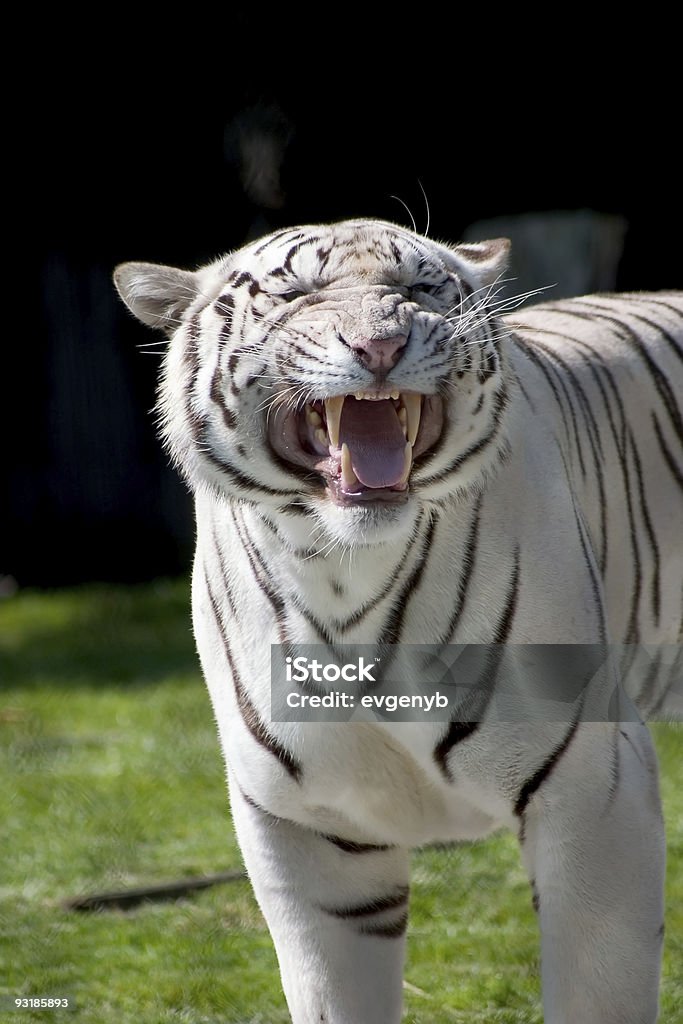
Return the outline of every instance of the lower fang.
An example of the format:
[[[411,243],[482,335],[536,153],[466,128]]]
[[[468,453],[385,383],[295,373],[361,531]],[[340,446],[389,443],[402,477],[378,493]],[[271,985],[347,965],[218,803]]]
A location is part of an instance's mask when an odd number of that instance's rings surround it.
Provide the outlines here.
[[[349,490],[359,483],[352,466],[350,451],[348,445],[344,443],[341,449],[341,482],[343,490]]]
[[[403,431],[404,436],[407,437],[407,429],[408,431],[407,422],[407,412],[405,407],[401,406],[398,410],[398,416],[399,422]]]
[[[404,455],[404,468],[402,477],[400,483],[404,484],[407,483],[410,473],[412,465],[412,446],[409,441],[405,446]]]
[[[329,442],[326,432],[321,428],[315,429],[315,438],[318,443],[322,445],[323,448],[328,448]]]

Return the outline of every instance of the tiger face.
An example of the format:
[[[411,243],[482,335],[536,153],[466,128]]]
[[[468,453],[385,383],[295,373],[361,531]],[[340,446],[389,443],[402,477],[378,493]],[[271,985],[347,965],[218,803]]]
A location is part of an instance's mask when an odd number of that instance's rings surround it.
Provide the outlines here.
[[[504,450],[503,414],[508,387],[492,313],[491,288],[504,269],[508,248],[506,240],[448,248],[390,223],[362,220],[333,225],[292,228],[268,236],[194,273],[142,263],[122,264],[114,275],[122,299],[141,320],[171,335],[162,373],[159,407],[163,433],[173,455],[194,488],[209,486],[230,496],[294,514],[310,514],[331,538],[358,544],[385,539],[411,527],[423,503],[448,501],[480,480]]]

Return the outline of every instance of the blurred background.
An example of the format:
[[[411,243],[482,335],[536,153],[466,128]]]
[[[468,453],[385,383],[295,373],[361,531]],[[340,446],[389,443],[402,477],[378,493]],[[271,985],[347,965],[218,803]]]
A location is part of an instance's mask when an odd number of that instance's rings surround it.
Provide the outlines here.
[[[363,26],[356,41],[335,49],[335,27],[314,25],[315,39],[299,40],[291,17],[228,13],[198,33],[165,24],[164,38],[119,44],[131,25],[85,26],[90,35],[66,45],[46,28],[31,54],[30,73],[39,75],[38,90],[23,116],[21,149],[28,155],[30,231],[24,233],[30,320],[9,352],[17,394],[6,378],[7,437],[0,556],[3,589],[93,581],[135,582],[185,571],[190,563],[193,532],[190,499],[160,450],[151,417],[159,359],[140,347],[155,337],[132,319],[114,295],[110,273],[119,260],[140,259],[194,267],[281,225],[362,216],[381,217],[409,225],[408,205],[421,232],[428,223],[423,190],[429,200],[431,237],[452,241],[508,233],[516,248],[510,290],[553,284],[547,298],[592,290],[680,287],[680,170],[669,154],[671,96],[657,55],[627,84],[618,51],[609,55],[586,39],[580,63],[539,48],[531,60],[514,51],[468,53],[461,40],[446,40],[446,56],[405,25],[399,49],[389,50],[380,30]],[[17,406],[21,394],[30,394],[30,412]]]

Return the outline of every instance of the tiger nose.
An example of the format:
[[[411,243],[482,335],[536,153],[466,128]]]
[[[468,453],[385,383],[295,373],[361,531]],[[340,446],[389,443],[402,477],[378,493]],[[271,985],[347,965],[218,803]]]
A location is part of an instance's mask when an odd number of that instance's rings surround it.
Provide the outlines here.
[[[373,338],[359,341],[351,346],[367,368],[374,371],[381,370],[387,370],[395,366],[401,356],[407,341],[407,335],[399,334],[386,338]]]

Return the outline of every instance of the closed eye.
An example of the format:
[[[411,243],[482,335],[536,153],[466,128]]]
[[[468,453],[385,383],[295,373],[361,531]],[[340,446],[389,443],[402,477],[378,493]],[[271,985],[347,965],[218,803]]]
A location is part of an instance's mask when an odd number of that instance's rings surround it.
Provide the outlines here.
[[[280,293],[279,298],[283,299],[286,302],[290,302],[304,296],[306,293],[302,291],[298,290],[291,290],[287,292]]]
[[[411,286],[413,291],[418,291],[430,295],[434,294],[439,291],[442,286],[442,283],[424,282],[419,282]]]

